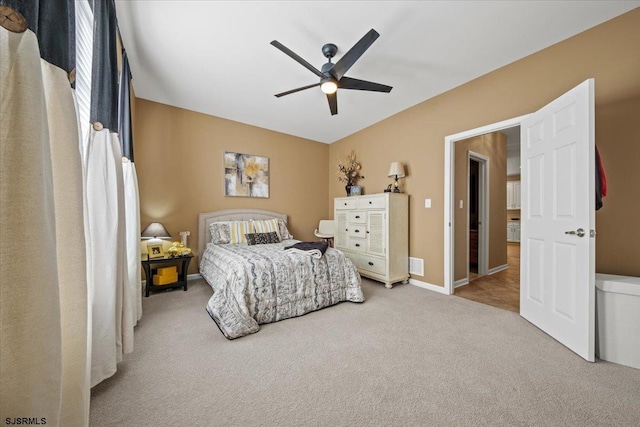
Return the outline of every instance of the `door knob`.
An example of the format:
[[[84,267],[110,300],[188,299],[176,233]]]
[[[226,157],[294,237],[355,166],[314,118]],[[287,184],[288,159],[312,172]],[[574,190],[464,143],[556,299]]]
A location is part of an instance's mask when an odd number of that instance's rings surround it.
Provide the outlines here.
[[[579,228],[575,231],[566,231],[565,234],[571,235],[575,235],[579,237],[581,237],[585,236],[585,230],[581,228]]]

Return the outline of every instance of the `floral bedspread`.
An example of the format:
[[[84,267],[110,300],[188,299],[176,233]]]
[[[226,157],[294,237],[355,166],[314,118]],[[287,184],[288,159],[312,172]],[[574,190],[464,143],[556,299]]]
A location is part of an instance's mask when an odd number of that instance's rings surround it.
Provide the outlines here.
[[[342,252],[329,247],[320,260],[307,254],[284,251],[284,247],[298,242],[294,240],[286,240],[280,243],[257,245],[221,245],[209,244],[200,262],[200,273],[215,291],[207,305],[207,311],[227,338],[232,339],[257,332],[260,324],[269,323],[302,315],[344,301],[363,302],[360,276],[353,264]]]

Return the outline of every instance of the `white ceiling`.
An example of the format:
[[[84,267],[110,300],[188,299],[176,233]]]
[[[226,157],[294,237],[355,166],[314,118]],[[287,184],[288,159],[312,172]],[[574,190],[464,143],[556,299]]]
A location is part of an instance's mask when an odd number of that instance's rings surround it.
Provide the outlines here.
[[[430,98],[640,6],[640,1],[300,1],[224,1],[116,0],[119,26],[131,65],[137,97],[204,113],[326,143],[331,143]],[[338,115],[331,116],[325,95],[317,87],[279,98],[273,94],[318,82],[318,77],[269,44],[276,39],[319,69],[326,61],[321,52],[322,45],[330,42],[339,46],[335,62],[372,27],[381,35],[348,72],[346,76],[394,86],[390,94],[348,90],[338,90]]]

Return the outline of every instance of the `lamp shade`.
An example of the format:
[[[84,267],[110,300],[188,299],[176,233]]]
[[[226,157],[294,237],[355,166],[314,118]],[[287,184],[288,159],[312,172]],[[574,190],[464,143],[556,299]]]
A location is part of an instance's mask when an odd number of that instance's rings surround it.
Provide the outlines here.
[[[396,177],[398,178],[405,177],[405,172],[403,164],[400,162],[393,162],[390,167],[388,175],[390,177]]]
[[[171,238],[170,234],[162,224],[158,222],[152,222],[147,226],[141,234],[142,238],[150,239],[161,238]]]

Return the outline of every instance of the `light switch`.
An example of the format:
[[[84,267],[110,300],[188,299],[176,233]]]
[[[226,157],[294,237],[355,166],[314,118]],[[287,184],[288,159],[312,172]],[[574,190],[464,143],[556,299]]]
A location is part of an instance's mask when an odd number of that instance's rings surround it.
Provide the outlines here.
[[[431,208],[431,199],[425,199],[425,208]]]
[[[460,200],[459,203],[459,208],[462,209],[464,205],[464,201],[462,200]]]

